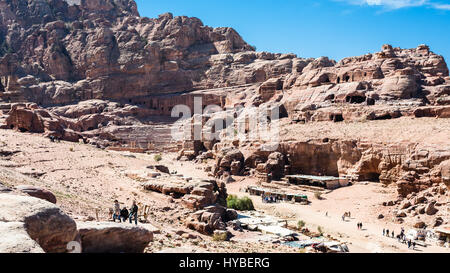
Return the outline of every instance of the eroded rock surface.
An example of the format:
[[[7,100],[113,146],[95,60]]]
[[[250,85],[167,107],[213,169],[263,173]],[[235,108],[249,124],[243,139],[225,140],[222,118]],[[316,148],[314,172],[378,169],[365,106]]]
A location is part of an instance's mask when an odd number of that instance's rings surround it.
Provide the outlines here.
[[[51,192],[45,189],[39,187],[27,185],[20,185],[16,187],[16,189],[22,192],[31,196],[45,200],[51,203],[56,204],[57,200],[55,195]]]
[[[144,227],[126,224],[103,222],[105,223],[91,222],[77,222],[78,232],[82,246],[83,253],[142,253],[144,250],[153,239],[153,233]]]
[[[34,240],[45,252],[56,253],[66,252],[68,243],[74,240],[76,233],[76,222],[62,212],[60,208],[46,201],[37,198],[10,194],[0,194],[0,221],[2,222],[3,228],[7,228],[11,232],[13,236],[19,236],[25,243],[23,251],[28,249],[32,252],[37,251],[41,251],[30,240]],[[29,237],[29,240],[24,237],[26,233]],[[12,247],[11,244],[8,248]],[[6,224],[10,224],[8,227]]]

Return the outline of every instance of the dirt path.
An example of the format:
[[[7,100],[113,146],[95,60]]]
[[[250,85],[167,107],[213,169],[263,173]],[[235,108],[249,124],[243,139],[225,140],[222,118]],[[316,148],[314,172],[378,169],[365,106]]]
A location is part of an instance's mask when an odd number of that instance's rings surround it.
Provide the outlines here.
[[[383,236],[383,228],[388,228],[391,232],[393,229],[396,235],[400,232],[402,225],[393,223],[387,220],[384,221],[376,219],[380,210],[379,202],[394,193],[388,189],[381,188],[380,184],[357,185],[351,187],[343,188],[324,195],[325,200],[314,200],[314,197],[308,196],[313,203],[307,206],[303,205],[286,203],[272,204],[267,204],[262,202],[260,197],[255,196],[251,196],[256,209],[264,211],[269,214],[293,221],[303,220],[308,228],[315,231],[320,226],[324,232],[347,243],[351,252],[362,253],[423,253],[448,252],[450,250],[436,246],[429,246],[425,247],[417,246],[416,250],[408,249],[407,245],[400,243],[396,239]],[[245,186],[254,182],[251,178],[237,183],[229,184],[227,188],[229,193],[241,196],[249,196],[249,195],[241,191]],[[351,218],[347,217],[345,221],[342,220],[342,215],[348,210],[352,213]],[[363,222],[363,227],[362,231],[357,229],[357,222]],[[407,231],[408,227],[404,226]]]

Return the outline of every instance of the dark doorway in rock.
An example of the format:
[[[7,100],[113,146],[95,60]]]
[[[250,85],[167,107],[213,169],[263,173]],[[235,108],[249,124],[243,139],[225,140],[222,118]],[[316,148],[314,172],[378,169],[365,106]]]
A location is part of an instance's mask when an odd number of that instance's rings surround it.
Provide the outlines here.
[[[330,80],[328,75],[326,74],[322,74],[319,79],[318,82],[320,84],[326,83],[330,83]]]
[[[0,81],[0,92],[4,92],[5,90],[5,89],[2,83]]]
[[[334,122],[340,122],[344,121],[343,115],[341,114],[332,114],[334,115],[330,115],[330,120]]]
[[[380,181],[379,179],[380,175],[379,173],[371,172],[372,173],[368,173],[365,175],[366,177],[365,181],[366,180],[367,181],[379,183]]]
[[[279,119],[285,118],[289,117],[287,110],[284,105],[281,105],[279,108]]]
[[[375,105],[375,99],[371,98],[367,98],[367,105]]]
[[[347,96],[346,98],[346,102],[349,103],[356,104],[360,104],[366,101],[366,97],[364,96],[360,96],[356,95],[354,96]]]
[[[350,76],[346,75],[345,78],[345,82],[349,82],[350,80]]]
[[[328,95],[325,99],[325,101],[331,100],[331,101],[335,99],[335,95],[333,94]]]
[[[341,80],[339,76],[337,79],[337,83],[339,84]]]

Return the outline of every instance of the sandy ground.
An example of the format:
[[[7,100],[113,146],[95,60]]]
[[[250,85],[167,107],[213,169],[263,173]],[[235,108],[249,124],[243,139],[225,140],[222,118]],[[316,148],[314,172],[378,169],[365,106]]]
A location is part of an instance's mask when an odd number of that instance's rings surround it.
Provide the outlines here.
[[[161,231],[149,248],[149,252],[167,251],[198,252],[300,252],[300,250],[263,242],[260,233],[245,232],[237,235],[232,242],[212,242],[210,238],[196,234],[196,238],[191,240],[175,236],[174,230],[183,229],[183,220],[190,214],[179,202],[161,194],[144,191],[138,178],[144,176],[148,171],[147,166],[156,164],[153,154],[132,154],[100,150],[88,145],[67,142],[53,143],[37,134],[19,133],[8,130],[0,130],[0,150],[18,151],[14,155],[6,157],[0,156],[0,178],[3,183],[10,186],[24,184],[41,186],[54,192],[62,209],[74,218],[83,220],[87,217],[95,217],[95,209],[99,208],[100,220],[108,220],[108,211],[114,199],[118,199],[121,203],[127,206],[134,200],[152,207],[150,222]],[[448,249],[431,246],[425,248],[419,247],[417,251],[408,250],[405,245],[398,243],[395,239],[382,237],[382,228],[388,228],[398,233],[401,227],[390,219],[378,220],[377,216],[381,213],[388,215],[389,209],[380,205],[382,201],[395,200],[395,189],[383,187],[379,184],[358,184],[353,186],[339,189],[324,195],[324,200],[315,200],[311,195],[312,204],[307,206],[285,203],[273,205],[263,204],[260,197],[252,197],[256,208],[274,216],[280,217],[293,221],[303,220],[312,231],[319,226],[327,233],[349,243],[349,247],[352,252],[449,252]],[[180,162],[175,160],[175,154],[162,154],[162,161],[157,163],[168,166],[170,170],[175,170],[186,177],[204,178],[208,175],[203,170],[204,164],[197,165],[191,162]],[[242,195],[241,189],[256,182],[253,178],[236,177],[237,182],[228,184],[228,193]],[[348,210],[352,213],[352,217],[343,223],[341,215]],[[363,222],[365,228],[360,232],[356,227],[356,222]]]
[[[154,161],[154,154],[134,154],[101,150],[88,145],[67,142],[53,143],[37,134],[21,133],[8,130],[0,130],[0,151],[13,151],[18,152],[11,156],[0,156],[0,180],[5,186],[32,185],[39,186],[49,190],[57,196],[57,204],[69,215],[76,220],[83,221],[96,218],[96,212],[98,208],[100,221],[109,221],[109,208],[113,208],[113,200],[118,199],[122,206],[130,207],[133,199],[142,205],[147,205],[151,207],[149,219],[151,225],[161,232],[154,235],[154,242],[149,245],[145,252],[207,252],[212,253],[219,252],[232,253],[236,252],[245,253],[268,252],[299,252],[299,250],[284,246],[273,244],[260,239],[261,234],[257,232],[245,232],[237,234],[236,239],[229,242],[214,242],[211,238],[186,229],[183,222],[191,212],[183,207],[180,201],[158,193],[142,190],[140,177],[145,177],[150,170],[146,166],[158,164],[166,165],[172,170],[189,177],[206,177],[206,173],[198,169],[193,163],[179,162],[175,160],[176,154],[162,154],[162,161],[158,162]],[[191,234],[190,239],[178,235],[179,232]]]
[[[296,222],[300,220],[304,221],[309,229],[315,231],[320,226],[324,232],[347,243],[351,252],[364,253],[421,253],[450,252],[450,250],[436,246],[419,247],[415,250],[408,249],[406,245],[400,243],[395,239],[383,236],[383,229],[385,228],[398,234],[403,226],[408,231],[408,226],[397,224],[390,219],[377,220],[377,216],[381,213],[386,214],[389,209],[380,205],[382,201],[389,200],[395,196],[395,189],[382,187],[379,183],[360,183],[350,187],[340,188],[322,196],[324,200],[316,200],[311,192],[307,197],[313,202],[309,205],[304,205],[287,203],[267,204],[262,202],[260,197],[250,196],[241,190],[247,186],[256,183],[255,179],[245,179],[227,186],[228,192],[240,196],[248,196],[252,199],[256,209],[261,210],[273,215]],[[345,212],[351,212],[351,217],[343,221],[342,217]],[[359,222],[363,222],[363,229],[358,231],[357,226]]]

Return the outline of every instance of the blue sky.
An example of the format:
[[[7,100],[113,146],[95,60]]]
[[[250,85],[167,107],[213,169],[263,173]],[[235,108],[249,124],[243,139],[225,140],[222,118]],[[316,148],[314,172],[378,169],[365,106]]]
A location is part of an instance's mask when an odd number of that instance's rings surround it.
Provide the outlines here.
[[[136,0],[141,16],[154,17],[166,12],[172,12],[175,16],[180,15],[200,18],[204,24],[214,27],[226,26],[235,28],[249,44],[256,46],[258,51],[266,51],[280,53],[294,52],[300,57],[314,57],[327,56],[337,60],[349,56],[357,56],[372,52],[379,51],[382,45],[386,43],[405,48],[414,48],[420,44],[428,44],[434,52],[444,56],[450,67],[450,0],[280,0],[164,0]]]

